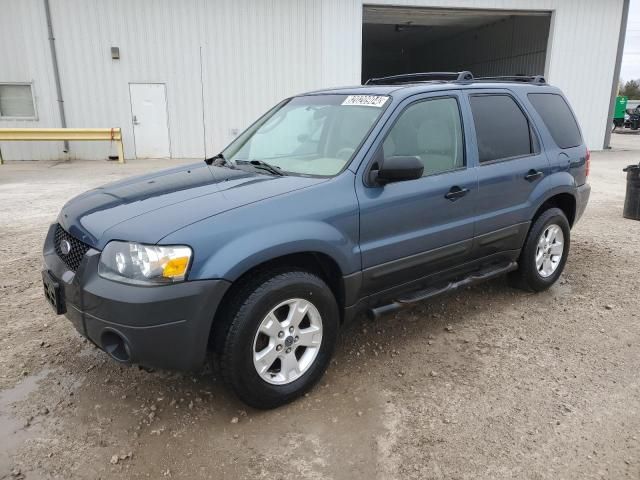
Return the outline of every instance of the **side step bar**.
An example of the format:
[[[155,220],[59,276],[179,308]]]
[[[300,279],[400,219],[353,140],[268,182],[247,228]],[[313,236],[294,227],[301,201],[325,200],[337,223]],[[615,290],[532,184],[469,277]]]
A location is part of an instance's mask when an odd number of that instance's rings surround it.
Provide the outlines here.
[[[442,287],[425,289],[400,298],[388,304],[373,308],[368,310],[368,316],[372,319],[376,319],[383,315],[388,314],[415,303],[423,301],[441,294],[453,291],[460,288],[476,284],[502,275],[515,270],[518,268],[517,262],[511,262],[507,264],[503,264],[490,268],[486,268],[473,273],[461,280],[450,282],[446,285]]]

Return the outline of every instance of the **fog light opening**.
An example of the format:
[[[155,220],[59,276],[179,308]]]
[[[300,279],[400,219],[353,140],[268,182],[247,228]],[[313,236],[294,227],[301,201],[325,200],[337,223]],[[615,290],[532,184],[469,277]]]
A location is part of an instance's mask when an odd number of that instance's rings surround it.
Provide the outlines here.
[[[126,340],[118,334],[112,331],[108,331],[102,334],[102,347],[114,360],[121,362],[129,362],[131,358],[130,350]]]

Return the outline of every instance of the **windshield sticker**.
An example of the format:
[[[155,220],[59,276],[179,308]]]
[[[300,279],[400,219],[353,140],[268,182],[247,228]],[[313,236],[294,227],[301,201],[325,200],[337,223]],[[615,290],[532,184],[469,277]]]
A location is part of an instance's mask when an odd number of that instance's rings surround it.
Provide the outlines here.
[[[342,103],[342,105],[361,106],[366,106],[381,107],[384,105],[388,98],[387,96],[365,95],[349,95]]]

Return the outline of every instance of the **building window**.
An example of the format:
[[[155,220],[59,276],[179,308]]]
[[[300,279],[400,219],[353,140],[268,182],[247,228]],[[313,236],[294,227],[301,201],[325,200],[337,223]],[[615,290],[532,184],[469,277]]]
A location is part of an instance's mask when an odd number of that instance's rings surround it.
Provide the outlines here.
[[[36,117],[34,101],[31,84],[0,83],[0,118],[35,119]]]

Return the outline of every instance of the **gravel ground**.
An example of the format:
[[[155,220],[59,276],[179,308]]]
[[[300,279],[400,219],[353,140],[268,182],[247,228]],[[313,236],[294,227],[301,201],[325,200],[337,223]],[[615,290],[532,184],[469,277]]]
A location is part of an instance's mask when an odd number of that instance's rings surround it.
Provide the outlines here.
[[[98,162],[52,163],[14,162],[0,167],[0,324],[4,332],[0,340],[0,478],[148,478],[415,479],[517,478],[546,479],[640,478],[640,334],[638,314],[640,222],[622,219],[625,178],[621,168],[640,159],[640,136],[615,134],[614,150],[592,154],[592,199],[585,216],[573,232],[571,256],[560,282],[546,293],[530,294],[510,289],[502,279],[432,301],[373,322],[362,317],[343,332],[334,361],[321,383],[309,395],[290,405],[268,412],[249,410],[225,390],[216,371],[208,368],[194,375],[120,367],[78,335],[67,320],[53,315],[43,299],[40,280],[41,246],[46,229],[66,199],[93,186],[170,164],[157,161],[134,161],[124,166]]]

